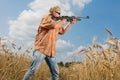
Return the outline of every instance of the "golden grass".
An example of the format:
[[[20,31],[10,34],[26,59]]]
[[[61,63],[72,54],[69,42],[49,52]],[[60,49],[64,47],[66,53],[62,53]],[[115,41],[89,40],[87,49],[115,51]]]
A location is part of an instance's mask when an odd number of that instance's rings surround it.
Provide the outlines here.
[[[120,44],[117,38],[112,38],[114,37],[107,39],[108,47],[107,49],[104,48],[102,44],[99,43],[94,40],[92,45],[85,48],[80,51],[80,54],[84,54],[85,56],[85,58],[83,62],[73,62],[68,66],[67,67],[63,65],[59,65],[60,72],[59,76],[59,80],[120,80]],[[4,53],[5,54],[0,54],[0,80],[22,80],[23,77],[25,73],[28,69],[30,65],[31,61],[31,57],[24,57],[27,55],[25,54],[30,52],[29,49],[24,52],[24,54],[15,54],[14,55],[5,48],[5,44],[3,47],[2,45],[2,49]],[[50,75],[48,67],[45,62],[44,62],[41,67],[37,74],[35,76],[34,80],[49,80]],[[12,44],[13,48],[16,49],[16,45],[14,44]],[[19,53],[19,51],[21,48],[20,46],[17,53]],[[112,32],[111,34],[109,30],[109,34],[112,35]]]

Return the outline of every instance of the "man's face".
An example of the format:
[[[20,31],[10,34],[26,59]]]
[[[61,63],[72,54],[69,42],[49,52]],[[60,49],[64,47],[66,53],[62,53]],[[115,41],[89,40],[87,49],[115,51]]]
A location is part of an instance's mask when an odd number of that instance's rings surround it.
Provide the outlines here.
[[[54,17],[59,17],[60,16],[60,12],[54,11],[53,14]]]

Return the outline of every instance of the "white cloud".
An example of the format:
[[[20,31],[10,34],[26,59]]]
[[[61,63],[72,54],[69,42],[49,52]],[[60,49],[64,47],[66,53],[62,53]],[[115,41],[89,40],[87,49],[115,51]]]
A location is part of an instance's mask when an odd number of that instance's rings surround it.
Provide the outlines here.
[[[71,56],[76,54],[79,54],[80,50],[84,49],[86,47],[82,46],[79,46],[78,48],[71,52],[66,53],[69,55],[67,56]]]
[[[59,5],[62,9],[62,13],[65,14],[70,15],[75,13],[71,10],[73,10],[73,6],[78,6],[79,10],[83,9],[85,5],[86,4],[90,2],[92,0],[71,0],[73,1],[67,0],[66,1],[60,0],[62,1],[58,0],[35,0],[29,4],[29,8],[31,8],[27,10],[23,10],[19,16],[14,20],[9,20],[9,27],[10,25],[9,33],[10,37],[14,39],[23,40],[34,38],[35,38],[35,34],[36,34],[39,23],[42,16],[48,14],[46,13],[50,13],[49,12],[50,7],[52,7],[56,5]]]
[[[74,45],[67,41],[59,39],[57,42],[57,51],[60,52],[65,52],[65,53],[69,51],[72,51],[74,47]]]
[[[109,48],[109,45],[107,44],[102,44],[103,49],[105,49],[105,50]]]
[[[85,58],[83,57],[84,55],[80,53],[80,50],[86,48],[83,46],[79,46],[78,48],[72,51],[68,52],[67,53],[66,57],[64,58],[64,62],[75,61],[81,61]]]
[[[63,40],[59,39],[57,42],[57,61],[63,61],[66,57],[68,52],[69,52],[73,51],[74,47],[75,46],[68,41]]]
[[[74,5],[78,5],[80,8],[84,8],[84,6],[92,1],[93,0],[72,0],[72,4]]]
[[[63,42],[60,40],[59,44],[63,47],[57,49],[62,51],[58,52],[58,54],[57,58],[58,56],[57,60],[60,61],[66,62],[73,61],[81,61],[85,58],[83,57],[84,55],[80,53],[79,53],[81,49],[82,49],[86,48],[84,46],[80,46],[76,49],[73,48],[75,48],[73,44],[70,43],[65,41],[65,43],[64,45],[64,42]],[[67,48],[66,44],[70,44],[69,45]],[[61,44],[62,42],[63,44]],[[64,41],[64,40],[63,39],[63,41]],[[67,50],[66,51],[66,49],[67,49]],[[64,52],[64,50],[65,50],[65,51]]]

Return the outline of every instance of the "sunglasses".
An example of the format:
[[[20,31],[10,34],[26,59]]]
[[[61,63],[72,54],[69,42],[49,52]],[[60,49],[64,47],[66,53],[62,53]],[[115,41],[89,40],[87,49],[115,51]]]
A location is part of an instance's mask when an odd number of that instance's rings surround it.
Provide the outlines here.
[[[62,13],[55,11],[56,13],[60,15]]]

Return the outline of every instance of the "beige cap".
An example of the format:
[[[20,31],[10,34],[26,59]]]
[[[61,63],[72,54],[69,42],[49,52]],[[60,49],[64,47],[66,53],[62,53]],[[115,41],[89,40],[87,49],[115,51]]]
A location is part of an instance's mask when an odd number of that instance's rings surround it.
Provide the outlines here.
[[[54,11],[55,11],[60,13],[61,12],[61,8],[58,6],[53,6],[55,7],[50,8],[49,12],[52,13]]]

